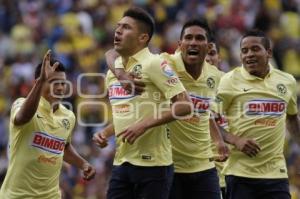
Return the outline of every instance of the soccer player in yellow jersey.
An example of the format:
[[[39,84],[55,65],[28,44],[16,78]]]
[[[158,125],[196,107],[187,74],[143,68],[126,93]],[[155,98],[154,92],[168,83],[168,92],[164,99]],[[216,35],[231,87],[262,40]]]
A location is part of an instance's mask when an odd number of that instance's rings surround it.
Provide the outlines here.
[[[64,67],[61,63],[50,60],[50,51],[48,51],[44,57],[43,61],[37,68],[35,72],[35,84],[26,98],[19,98],[12,105],[10,121],[9,148],[9,165],[8,170],[0,191],[0,199],[30,199],[34,198],[49,199],[61,199],[59,187],[59,176],[63,160],[83,170],[85,180],[90,180],[95,174],[95,169],[75,151],[71,144],[71,133],[75,124],[75,118],[74,114],[60,103],[66,90],[66,76]]]
[[[181,32],[178,51],[173,55],[164,54],[168,59],[185,87],[189,93],[194,105],[194,116],[185,120],[177,120],[167,125],[171,135],[172,150],[175,169],[173,184],[170,195],[170,199],[198,198],[209,199],[221,199],[218,177],[214,162],[212,160],[213,154],[211,148],[210,125],[216,125],[213,119],[210,120],[210,109],[211,103],[216,95],[216,91],[221,75],[220,70],[204,61],[207,53],[210,30],[205,20],[190,20],[185,23]],[[217,137],[218,148],[221,150],[221,155],[227,157],[226,147],[222,138]],[[220,136],[220,134],[212,134],[216,136]],[[212,133],[216,133],[214,130]]]
[[[269,40],[264,33],[258,30],[253,30],[246,33],[242,38],[240,44],[240,55],[243,65],[224,75],[220,83],[216,100],[222,107],[228,120],[229,132],[240,137],[254,139],[259,145],[261,150],[255,155],[248,156],[241,152],[237,148],[233,148],[223,171],[226,176],[227,199],[290,199],[289,187],[286,164],[283,153],[286,126],[295,139],[300,143],[300,132],[298,116],[296,90],[296,82],[293,76],[274,68],[268,63],[272,52]],[[244,151],[248,151],[250,147],[245,147]]]
[[[137,198],[154,199],[167,199],[172,181],[173,172],[171,146],[168,132],[163,124],[172,121],[178,116],[182,116],[190,113],[192,109],[189,98],[183,86],[174,72],[167,62],[158,55],[152,54],[147,47],[153,33],[154,27],[154,23],[152,17],[146,12],[139,8],[131,8],[124,13],[123,17],[118,23],[115,31],[114,48],[121,56],[115,61],[115,65],[120,65],[128,72],[133,72],[140,77],[145,84],[145,92],[141,95],[136,95],[126,92],[122,87],[120,82],[110,70],[107,74],[106,80],[109,92],[109,97],[113,112],[113,124],[115,133],[117,137],[116,142],[117,147],[113,165],[114,165],[107,195],[107,199],[114,199],[118,198],[127,199]],[[172,111],[170,110],[170,100],[172,103]]]

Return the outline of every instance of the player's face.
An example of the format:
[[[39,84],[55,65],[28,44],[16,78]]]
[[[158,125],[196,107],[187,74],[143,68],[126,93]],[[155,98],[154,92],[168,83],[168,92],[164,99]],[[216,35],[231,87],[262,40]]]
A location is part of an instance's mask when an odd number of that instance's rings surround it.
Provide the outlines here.
[[[247,71],[251,74],[256,76],[261,77],[266,74],[266,72],[268,69],[268,61],[270,57],[271,59],[271,49],[266,50],[262,43],[261,38],[261,37],[250,36],[244,38],[241,43],[241,51],[240,55],[243,65]]]
[[[134,19],[128,16],[124,17],[118,22],[114,37],[114,47],[117,52],[121,55],[132,55],[136,48],[139,44],[138,40],[140,35],[140,32],[138,28],[138,22]]]
[[[64,96],[66,92],[66,76],[65,72],[54,72],[48,79],[43,89],[43,94],[42,94],[49,102],[53,103],[61,100]]]
[[[185,64],[191,65],[200,64],[204,61],[207,51],[208,46],[208,42],[205,29],[202,28],[198,26],[191,26],[187,28],[184,31],[182,38],[179,42],[179,46],[181,51],[183,60]]]
[[[219,68],[219,67],[221,60],[215,44],[216,43],[209,43],[208,48],[208,52],[205,59],[208,63],[215,66]]]

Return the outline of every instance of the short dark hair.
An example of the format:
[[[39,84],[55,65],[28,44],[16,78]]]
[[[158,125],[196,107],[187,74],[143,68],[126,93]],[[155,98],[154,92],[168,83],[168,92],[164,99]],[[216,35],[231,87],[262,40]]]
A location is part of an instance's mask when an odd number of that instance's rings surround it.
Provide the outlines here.
[[[59,64],[55,71],[60,72],[65,72],[66,70],[63,64],[57,60],[53,59],[50,59],[50,65],[53,66],[57,61]],[[35,79],[37,79],[40,75],[42,66],[42,62],[38,64],[35,70]]]
[[[204,18],[199,18],[201,19],[191,19],[186,22],[183,26],[182,31],[181,29],[180,40],[181,40],[184,34],[185,29],[186,29],[192,26],[198,26],[202,28],[206,31],[206,36],[208,41],[210,41],[210,39],[211,31],[209,26],[207,22]]]
[[[137,7],[132,7],[130,8],[124,12],[123,17],[130,17],[140,22],[142,25],[140,28],[140,30],[145,32],[149,35],[149,39],[147,42],[148,44],[151,39],[154,32],[155,26],[154,20],[153,18],[148,12],[141,8]]]
[[[217,40],[216,39],[214,34],[212,32],[210,38],[209,42],[215,44],[215,46],[218,54],[219,52],[220,54],[220,46]]]
[[[261,42],[265,49],[267,50],[271,48],[271,43],[269,39],[266,34],[262,31],[258,29],[254,29],[247,31],[242,37],[242,38],[240,42],[240,46],[241,46],[242,40],[247,37],[253,36],[254,37],[259,37],[261,38]]]

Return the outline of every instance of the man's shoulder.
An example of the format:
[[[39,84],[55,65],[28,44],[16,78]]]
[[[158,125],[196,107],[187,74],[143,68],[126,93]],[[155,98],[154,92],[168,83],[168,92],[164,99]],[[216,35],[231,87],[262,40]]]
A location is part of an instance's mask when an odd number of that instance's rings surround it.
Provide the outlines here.
[[[290,74],[286,72],[282,71],[278,69],[273,69],[273,72],[275,75],[274,79],[275,77],[278,80],[282,80],[293,83],[296,83],[296,80],[293,75]]]
[[[241,67],[237,67],[232,70],[226,73],[222,73],[222,79],[227,79],[227,80],[231,79],[232,80],[241,78]],[[222,72],[221,70],[220,72]]]
[[[157,54],[150,53],[148,57],[146,57],[140,64],[144,67],[142,67],[144,72],[145,71],[152,72],[154,68],[160,68],[164,65],[169,63],[170,62],[166,60],[168,59],[164,59],[161,55]]]
[[[172,54],[165,52],[160,53],[159,55],[162,59],[173,60],[174,60],[178,57],[177,54]]]
[[[77,119],[76,118],[74,112],[66,107],[65,105],[61,104],[60,107],[63,114],[67,117],[73,120]]]
[[[225,73],[219,70],[217,67],[206,62],[205,63],[207,68],[207,72],[208,74],[216,76],[216,77],[221,78]]]
[[[162,62],[160,61],[165,59],[159,54],[149,53],[148,55],[147,53],[147,57],[144,57],[143,61],[144,63],[148,63],[150,65],[155,64],[159,62]]]

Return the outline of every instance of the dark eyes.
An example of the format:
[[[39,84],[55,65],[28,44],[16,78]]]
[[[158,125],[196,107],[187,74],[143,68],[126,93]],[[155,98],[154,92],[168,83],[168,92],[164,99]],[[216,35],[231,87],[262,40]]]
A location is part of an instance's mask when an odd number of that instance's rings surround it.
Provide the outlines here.
[[[247,52],[250,50],[253,52],[257,52],[261,50],[262,49],[258,46],[254,46],[250,48],[242,48],[241,51],[243,54],[249,53]]]
[[[209,50],[208,55],[212,56],[216,55],[216,51],[212,51],[214,50],[210,51]]]
[[[131,26],[127,24],[117,24],[116,30],[118,28],[128,29],[131,29]]]
[[[248,49],[242,48],[241,51],[243,54],[247,53],[248,51]]]
[[[56,80],[52,80],[48,82],[51,84],[58,85],[56,84],[66,85],[66,82],[64,81]]]
[[[202,35],[186,35],[184,38],[187,40],[193,40],[191,39],[195,38],[195,40],[201,41],[206,40],[206,37]]]

